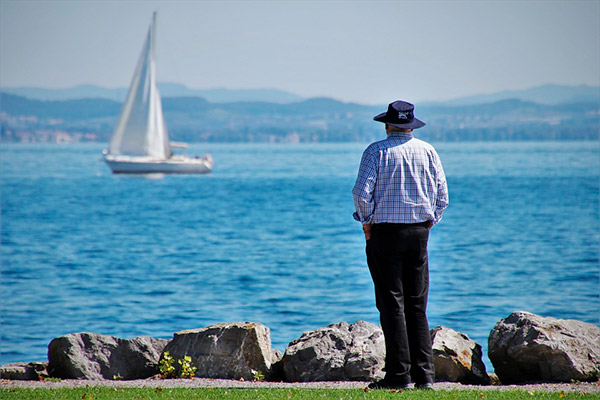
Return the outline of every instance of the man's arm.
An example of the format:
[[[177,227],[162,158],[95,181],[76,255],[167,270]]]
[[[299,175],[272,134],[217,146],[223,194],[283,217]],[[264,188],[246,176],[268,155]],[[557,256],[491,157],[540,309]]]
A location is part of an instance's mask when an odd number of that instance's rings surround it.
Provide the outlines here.
[[[442,215],[444,211],[447,207],[449,203],[449,198],[446,177],[441,163],[438,156],[437,161],[436,173],[437,189],[437,196],[435,206],[435,217],[434,224],[436,224],[442,219]]]
[[[360,222],[364,225],[369,225],[372,221],[375,204],[373,197],[377,178],[377,167],[376,156],[367,149],[363,154],[356,182],[352,192],[356,211],[353,215],[354,219]]]

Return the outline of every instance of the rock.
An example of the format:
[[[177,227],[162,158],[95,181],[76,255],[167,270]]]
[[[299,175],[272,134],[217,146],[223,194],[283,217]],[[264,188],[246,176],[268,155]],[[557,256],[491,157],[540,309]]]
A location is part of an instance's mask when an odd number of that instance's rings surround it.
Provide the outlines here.
[[[482,350],[480,345],[464,334],[443,326],[438,326],[430,331],[432,339],[433,357],[436,381],[442,381],[459,382],[465,384],[481,384],[486,385],[490,384],[490,379],[486,371],[485,365],[482,360]]]
[[[268,380],[272,375],[272,367],[281,357],[281,353],[271,348],[270,329],[263,324],[248,322],[235,322],[233,323],[222,323],[199,329],[186,330],[175,333],[173,339],[165,349],[175,360],[183,359],[186,355],[191,357],[193,365],[197,368],[195,376],[207,378],[242,379],[249,380],[254,379],[254,374],[260,371]],[[179,376],[179,365],[175,364],[176,369]]]
[[[600,376],[600,327],[580,321],[548,318],[525,312],[519,311],[498,322],[490,333],[488,355],[502,384],[530,382],[549,382],[596,381]]]
[[[0,367],[0,378],[12,380],[34,380],[36,381],[48,376],[47,370],[48,364],[47,362],[34,362],[28,363],[18,362],[16,363],[11,363]]]
[[[164,348],[169,341],[164,339],[157,339],[149,337],[138,337],[131,339],[121,339],[113,336],[90,333],[73,333],[52,340],[48,346],[49,372],[52,377],[71,379],[113,379],[117,378],[126,380],[141,379],[147,378],[157,374],[159,358]]]
[[[334,324],[312,331],[306,332],[298,339],[290,343],[285,352],[282,362],[285,379],[289,381],[304,381],[375,380],[383,377],[382,369],[385,359],[385,344],[382,330],[379,326],[363,321],[359,321],[351,325],[345,322]]]

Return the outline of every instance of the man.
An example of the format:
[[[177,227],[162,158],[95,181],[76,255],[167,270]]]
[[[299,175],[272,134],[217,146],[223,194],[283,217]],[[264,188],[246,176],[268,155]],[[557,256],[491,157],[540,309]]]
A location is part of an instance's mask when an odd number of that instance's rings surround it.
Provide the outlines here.
[[[385,376],[383,380],[371,383],[369,388],[411,388],[415,385],[419,388],[433,388],[434,372],[432,357],[432,347],[426,311],[429,286],[429,278],[427,244],[430,228],[441,220],[443,211],[448,206],[448,195],[445,175],[438,154],[431,145],[412,136],[413,130],[423,127],[425,123],[414,117],[414,105],[403,101],[396,101],[388,105],[388,111],[375,116],[373,120],[385,123],[387,138],[371,144],[364,152],[353,193],[355,208],[354,218],[362,223],[366,242],[367,263],[374,283],[376,301],[386,345]]]

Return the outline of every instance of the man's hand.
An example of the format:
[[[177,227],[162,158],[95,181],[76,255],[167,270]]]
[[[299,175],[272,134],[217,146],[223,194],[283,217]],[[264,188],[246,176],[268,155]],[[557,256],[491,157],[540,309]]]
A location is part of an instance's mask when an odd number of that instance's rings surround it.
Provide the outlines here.
[[[366,240],[369,240],[371,236],[371,231],[372,225],[370,224],[363,224],[363,230],[365,237]]]

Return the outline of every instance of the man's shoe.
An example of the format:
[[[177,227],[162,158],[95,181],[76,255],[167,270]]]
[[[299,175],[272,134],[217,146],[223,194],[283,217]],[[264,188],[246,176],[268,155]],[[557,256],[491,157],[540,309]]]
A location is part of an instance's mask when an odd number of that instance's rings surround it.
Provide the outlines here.
[[[394,382],[384,379],[370,383],[368,386],[369,389],[387,389],[404,390],[413,389],[415,384],[409,383],[400,383]]]
[[[416,386],[417,389],[430,390],[434,390],[434,388],[433,383],[432,383],[426,382],[428,383],[418,384]]]

